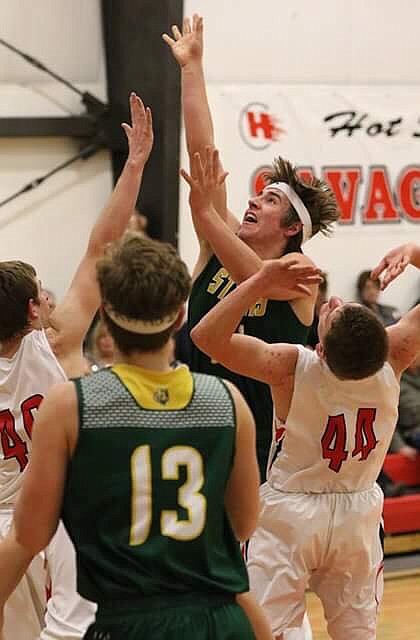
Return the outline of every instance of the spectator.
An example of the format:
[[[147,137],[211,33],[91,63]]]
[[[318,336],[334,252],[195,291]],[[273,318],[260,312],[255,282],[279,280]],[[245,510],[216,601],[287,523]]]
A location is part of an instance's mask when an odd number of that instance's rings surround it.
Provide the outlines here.
[[[99,320],[92,331],[91,340],[90,358],[92,371],[96,371],[102,368],[111,366],[114,362],[115,354],[115,347],[113,339],[103,321]]]
[[[390,451],[399,453],[412,460],[416,458],[420,449],[420,356],[401,377],[399,408],[399,417],[396,429],[391,444]]]
[[[398,321],[401,316],[396,307],[380,304],[378,301],[380,293],[380,282],[379,278],[371,278],[371,270],[365,270],[360,273],[357,280],[357,285],[358,301],[365,306],[371,309],[381,321],[385,327],[393,324]]]

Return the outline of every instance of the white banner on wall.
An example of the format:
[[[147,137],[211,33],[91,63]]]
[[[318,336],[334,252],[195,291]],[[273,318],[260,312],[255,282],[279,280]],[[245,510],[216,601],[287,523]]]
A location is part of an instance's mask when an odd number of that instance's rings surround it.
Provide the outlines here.
[[[211,85],[208,92],[215,126],[216,143],[220,150],[225,169],[230,173],[228,180],[228,199],[230,208],[242,218],[248,197],[261,188],[263,173],[275,157],[281,155],[299,167],[303,175],[312,173],[326,180],[335,192],[341,211],[341,218],[332,239],[315,238],[306,245],[308,254],[330,273],[330,281],[336,292],[347,298],[354,298],[354,282],[360,270],[371,267],[388,247],[410,240],[420,241],[420,87],[369,87],[271,86],[259,85],[223,86]],[[405,282],[402,290],[389,289],[388,298],[403,308],[409,305],[411,296],[418,297],[416,275],[412,274]],[[180,229],[180,247],[187,261],[192,259],[190,231],[185,190],[182,190],[182,213]]]

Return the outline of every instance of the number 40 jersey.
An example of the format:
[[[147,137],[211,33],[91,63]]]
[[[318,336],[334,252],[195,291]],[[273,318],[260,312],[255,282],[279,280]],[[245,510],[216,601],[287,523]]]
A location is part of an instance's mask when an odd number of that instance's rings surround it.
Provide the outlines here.
[[[65,373],[53,353],[43,330],[33,330],[24,336],[16,353],[10,358],[0,357],[0,506],[13,506],[16,500],[30,456],[32,427],[36,412],[43,398],[52,385],[66,380]]]
[[[356,492],[371,488],[378,477],[392,437],[398,415],[399,383],[391,366],[387,363],[374,375],[361,380],[340,380],[331,372],[326,363],[313,351],[298,346],[299,353],[296,366],[293,396],[285,427],[281,450],[272,463],[269,473],[269,484],[274,488],[285,492],[314,493]]]

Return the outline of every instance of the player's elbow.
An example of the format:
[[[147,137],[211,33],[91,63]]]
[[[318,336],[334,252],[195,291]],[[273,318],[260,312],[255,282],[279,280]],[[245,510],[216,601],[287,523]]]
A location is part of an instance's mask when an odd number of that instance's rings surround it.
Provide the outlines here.
[[[14,520],[14,533],[16,541],[25,552],[33,557],[45,549],[49,543],[55,532],[56,528],[50,528],[41,523],[34,522],[34,519],[23,521],[18,511],[17,510]]]
[[[242,517],[238,517],[231,521],[231,525],[235,536],[240,542],[244,542],[250,539],[254,532],[257,526],[258,520],[258,510],[256,510],[252,513],[247,513]]]
[[[252,535],[257,527],[260,507],[259,499],[258,482],[255,489],[249,487],[242,497],[238,495],[228,494],[225,499],[225,503],[231,527],[236,538],[242,542],[248,540]]]
[[[215,336],[212,336],[212,332],[205,328],[201,326],[201,321],[197,326],[192,329],[190,333],[190,336],[193,342],[197,347],[201,351],[206,354],[210,357],[217,360],[220,353],[220,346],[215,339]]]

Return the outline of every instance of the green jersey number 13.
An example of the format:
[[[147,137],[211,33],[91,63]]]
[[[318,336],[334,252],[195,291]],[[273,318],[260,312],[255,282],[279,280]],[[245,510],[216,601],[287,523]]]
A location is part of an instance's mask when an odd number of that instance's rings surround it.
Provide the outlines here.
[[[162,480],[179,480],[179,470],[181,466],[185,467],[187,476],[185,483],[178,490],[177,503],[187,511],[187,519],[180,519],[177,510],[162,510],[160,516],[160,530],[162,535],[177,540],[185,541],[197,538],[202,532],[206,522],[207,502],[205,496],[200,491],[204,483],[203,462],[201,454],[195,449],[189,446],[174,446],[167,449],[163,454],[161,460],[161,474]],[[135,449],[131,457],[131,483],[132,487],[131,512],[130,545],[135,546],[145,543],[149,535],[152,522],[152,472],[151,449],[150,445],[143,445]]]

